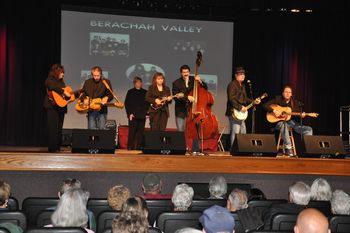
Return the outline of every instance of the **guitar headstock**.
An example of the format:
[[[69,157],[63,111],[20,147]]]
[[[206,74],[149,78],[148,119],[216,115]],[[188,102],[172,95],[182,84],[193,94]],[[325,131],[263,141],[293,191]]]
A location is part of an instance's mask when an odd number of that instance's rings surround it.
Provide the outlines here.
[[[260,98],[261,99],[263,99],[267,97],[268,95],[266,92],[262,94]]]
[[[201,65],[202,59],[202,55],[201,51],[198,51],[197,54],[196,65],[199,67]]]
[[[319,113],[309,113],[308,116],[312,117],[316,117],[315,118],[319,116]]]
[[[178,98],[183,98],[184,97],[184,93],[180,92],[181,93],[178,93],[174,96]]]

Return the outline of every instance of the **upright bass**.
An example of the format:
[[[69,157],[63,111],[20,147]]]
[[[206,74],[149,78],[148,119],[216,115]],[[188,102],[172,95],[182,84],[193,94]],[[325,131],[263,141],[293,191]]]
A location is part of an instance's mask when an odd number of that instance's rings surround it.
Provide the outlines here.
[[[194,98],[192,105],[188,108],[189,110],[188,116],[186,122],[186,133],[188,138],[195,139],[209,139],[215,137],[218,133],[218,121],[216,117],[212,112],[211,107],[214,103],[214,96],[201,85],[200,85],[198,80],[195,80],[193,89],[189,95],[192,95]],[[195,70],[195,76],[199,75],[198,74],[198,69],[201,64],[202,60],[202,53],[198,50],[197,55]]]

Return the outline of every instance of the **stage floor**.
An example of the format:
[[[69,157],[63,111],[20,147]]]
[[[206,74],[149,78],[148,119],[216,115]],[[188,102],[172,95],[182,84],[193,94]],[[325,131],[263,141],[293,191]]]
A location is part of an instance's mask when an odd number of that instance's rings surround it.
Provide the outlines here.
[[[65,148],[61,153],[47,153],[47,148],[33,147],[0,147],[0,170],[5,171],[90,171],[137,172],[179,172],[202,173],[219,173],[242,174],[297,174],[320,175],[350,176],[350,159],[336,159],[304,158],[300,155],[298,158],[278,157],[231,156],[228,152],[217,152],[199,156],[189,155],[162,155],[142,154],[142,151],[115,150],[115,154],[87,154],[71,153],[70,148]]]

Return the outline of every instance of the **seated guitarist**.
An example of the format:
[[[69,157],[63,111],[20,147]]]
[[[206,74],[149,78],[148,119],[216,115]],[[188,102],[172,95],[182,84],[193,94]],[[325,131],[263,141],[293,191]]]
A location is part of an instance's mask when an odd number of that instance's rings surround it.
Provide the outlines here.
[[[301,128],[300,120],[300,116],[293,116],[289,118],[284,118],[290,120],[283,120],[285,114],[280,109],[271,106],[275,105],[279,105],[281,107],[290,107],[291,111],[297,113],[301,111],[301,102],[298,101],[292,98],[292,88],[286,84],[283,89],[282,95],[274,98],[268,101],[264,104],[264,108],[270,113],[272,113],[275,117],[283,119],[276,123],[275,128],[276,130],[280,130],[284,144],[284,152],[286,155],[293,156],[291,142],[289,135],[288,128],[291,128],[298,133],[304,135],[312,135],[313,131],[311,127],[303,125]],[[302,112],[303,119],[307,114],[304,112]]]
[[[94,66],[96,67],[92,67],[91,72],[92,78],[85,81],[82,89],[82,93],[80,97],[80,101],[84,101],[85,105],[89,106],[92,99],[98,98],[102,99],[101,103],[102,107],[99,111],[95,111],[89,110],[88,113],[88,129],[106,129],[105,125],[107,120],[107,107],[103,105],[105,104],[113,99],[113,94],[108,90],[107,86],[108,84],[111,89],[113,89],[109,80],[104,78],[102,72],[102,68],[98,66]],[[103,81],[107,82],[106,86]]]
[[[232,116],[232,112],[233,108],[243,112],[247,111],[246,105],[247,105],[253,102],[253,100],[247,97],[247,95],[244,82],[245,78],[245,71],[243,67],[237,67],[235,71],[235,79],[231,81],[228,85],[227,90],[227,103],[226,116],[228,117],[230,125],[230,144],[232,148],[235,138],[235,134],[246,134],[246,127],[245,120],[237,120]],[[258,104],[262,101],[260,99],[256,99],[254,104]]]

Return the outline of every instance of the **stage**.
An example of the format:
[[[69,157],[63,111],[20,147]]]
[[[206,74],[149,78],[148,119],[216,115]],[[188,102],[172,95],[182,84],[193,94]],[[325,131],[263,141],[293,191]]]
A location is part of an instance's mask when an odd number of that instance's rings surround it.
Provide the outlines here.
[[[284,174],[323,175],[350,176],[350,159],[336,159],[304,158],[301,154],[298,158],[280,157],[233,156],[226,152],[213,152],[206,155],[168,155],[142,154],[142,151],[115,150],[115,154],[87,154],[71,153],[69,148],[65,148],[61,153],[46,153],[46,148],[20,147],[9,148],[1,147],[0,152],[0,170],[7,171],[68,171],[109,172],[170,172],[203,173],[251,174]]]

